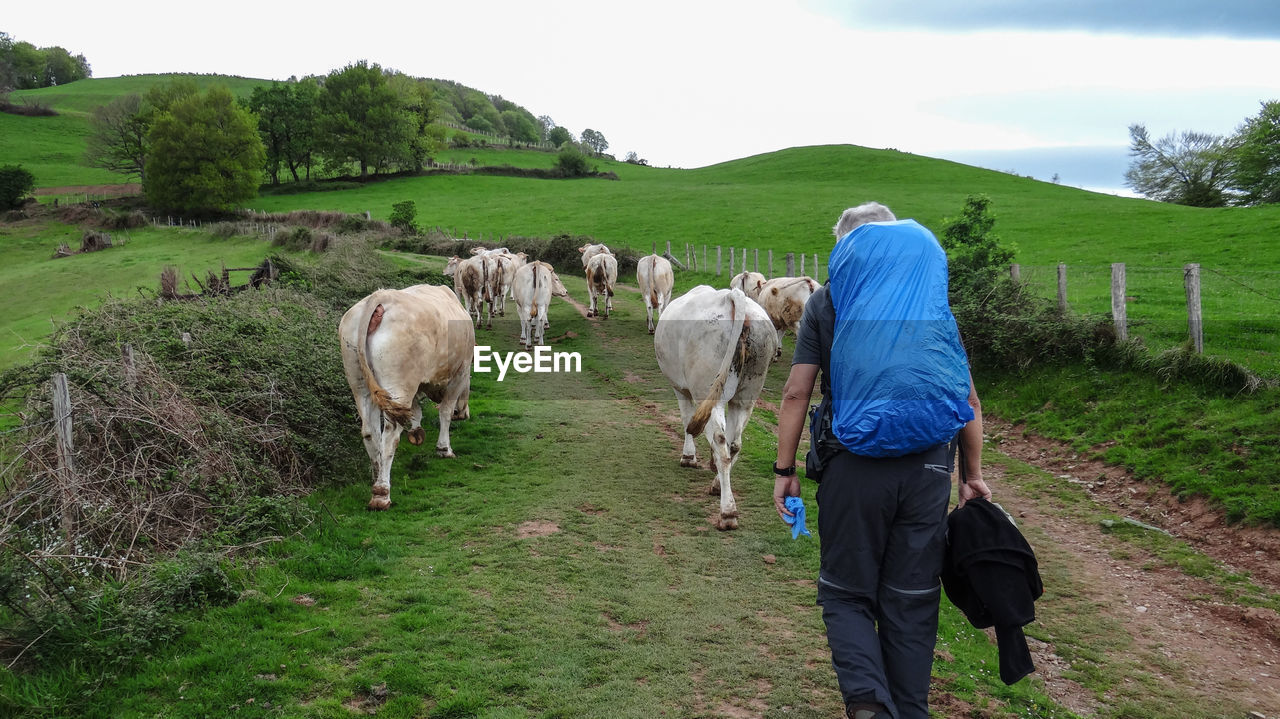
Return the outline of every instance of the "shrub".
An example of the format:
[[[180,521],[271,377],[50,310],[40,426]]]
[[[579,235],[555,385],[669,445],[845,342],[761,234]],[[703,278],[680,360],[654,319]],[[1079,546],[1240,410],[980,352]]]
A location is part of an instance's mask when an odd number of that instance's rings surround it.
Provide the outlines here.
[[[588,159],[573,143],[566,143],[559,152],[557,159],[557,168],[565,177],[579,177],[584,176],[589,173]]]
[[[395,227],[408,234],[417,234],[419,230],[415,223],[417,210],[415,201],[410,200],[406,200],[393,204],[392,211],[389,221],[391,226]]]
[[[283,230],[276,232],[272,240],[272,245],[291,251],[303,251],[311,248],[313,240],[311,230],[306,227],[295,227],[290,230]]]
[[[7,165],[0,168],[0,210],[14,210],[21,207],[23,198],[34,189],[35,179],[33,174],[19,165]]]

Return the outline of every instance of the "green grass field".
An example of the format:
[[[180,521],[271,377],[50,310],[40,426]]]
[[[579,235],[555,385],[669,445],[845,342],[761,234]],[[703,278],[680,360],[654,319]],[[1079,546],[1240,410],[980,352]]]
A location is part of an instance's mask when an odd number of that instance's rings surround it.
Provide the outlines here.
[[[271,248],[262,239],[243,237],[216,239],[196,230],[147,227],[112,233],[114,243],[124,239],[124,245],[93,253],[60,258],[53,257],[60,243],[79,249],[83,230],[77,226],[31,221],[0,224],[0,274],[0,307],[5,307],[0,335],[0,370],[18,363],[51,332],[56,323],[64,321],[77,306],[93,304],[105,295],[130,296],[141,288],[154,293],[159,287],[159,274],[166,264],[179,268],[180,285],[194,274],[203,280],[207,271],[254,266],[261,262]]]

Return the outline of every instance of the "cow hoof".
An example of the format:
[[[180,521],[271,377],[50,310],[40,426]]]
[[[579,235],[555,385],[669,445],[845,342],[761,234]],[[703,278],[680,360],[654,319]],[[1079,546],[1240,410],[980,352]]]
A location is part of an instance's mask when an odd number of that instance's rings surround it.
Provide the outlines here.
[[[655,334],[655,330],[653,329],[649,329],[648,332],[650,335],[654,335]]]
[[[718,482],[714,482],[709,488],[707,494],[713,496],[720,496],[721,492],[720,486]]]
[[[383,511],[388,509],[391,503],[388,496],[373,496],[368,505],[368,510],[379,511]]]
[[[699,465],[696,456],[690,455],[682,455],[680,462],[680,467],[688,467],[697,468]]]
[[[721,516],[717,525],[718,529],[725,531],[738,529],[738,520],[736,515],[732,516]]]
[[[409,440],[412,445],[422,445],[425,439],[425,430],[419,427],[410,431],[408,434]]]
[[[441,458],[455,458],[456,456],[451,450],[451,448],[442,448],[436,447],[436,455]]]

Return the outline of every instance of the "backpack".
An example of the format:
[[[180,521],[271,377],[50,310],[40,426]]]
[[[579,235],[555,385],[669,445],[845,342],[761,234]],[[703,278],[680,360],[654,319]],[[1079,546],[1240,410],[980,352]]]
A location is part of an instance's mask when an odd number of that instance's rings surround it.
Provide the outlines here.
[[[968,403],[970,381],[967,358],[949,305],[946,254],[930,231],[913,220],[863,224],[838,241],[829,259],[830,294],[837,319],[829,362],[833,399],[832,431],[841,444],[855,454],[873,457],[894,457],[915,453],[950,440],[975,415]]]

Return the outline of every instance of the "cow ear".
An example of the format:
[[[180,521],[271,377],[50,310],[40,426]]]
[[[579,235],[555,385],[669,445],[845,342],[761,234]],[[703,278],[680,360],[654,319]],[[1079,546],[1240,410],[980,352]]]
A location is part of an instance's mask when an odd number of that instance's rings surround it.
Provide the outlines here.
[[[776,296],[778,293],[778,289],[776,286],[771,288],[772,294]]]
[[[580,253],[584,253],[586,249],[584,245],[583,247],[579,247],[578,250]]]

